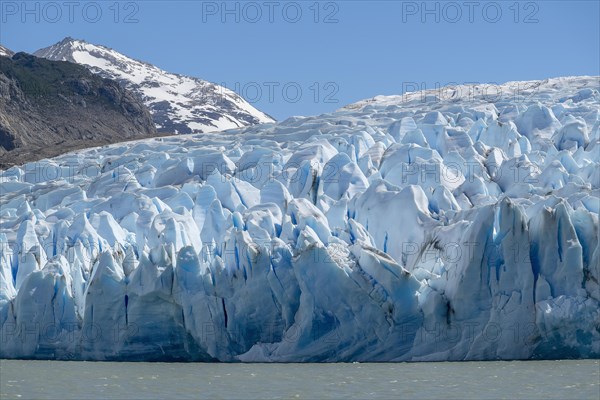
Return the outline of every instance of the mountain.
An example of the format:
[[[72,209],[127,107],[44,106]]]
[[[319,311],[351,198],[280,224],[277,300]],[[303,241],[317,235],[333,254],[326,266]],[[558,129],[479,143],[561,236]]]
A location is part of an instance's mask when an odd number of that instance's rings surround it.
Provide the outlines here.
[[[196,78],[170,73],[150,64],[135,60],[109,48],[70,38],[66,38],[57,44],[37,51],[34,55],[54,60],[69,61],[83,65],[101,76],[115,80],[139,96],[150,110],[158,131],[166,133],[199,133],[216,131],[274,121],[271,117],[257,110],[234,92],[221,86]]]
[[[0,56],[11,57],[15,54],[14,52],[7,48],[1,45],[0,46]]]
[[[123,141],[128,139],[151,136],[157,133],[148,110],[134,95],[115,82],[103,78],[90,72],[87,68],[69,62],[48,60],[23,53],[17,53],[12,58],[0,56],[0,167],[5,168],[16,163],[20,164],[45,157],[51,157],[78,148]]]
[[[149,139],[84,150],[7,170],[1,175],[0,272],[0,332],[4,332],[0,358],[118,360],[206,360],[272,362],[342,362],[600,358],[600,107],[600,77],[571,77],[524,83],[529,88],[516,95],[510,85],[498,86],[499,96],[463,95],[448,87],[450,96],[429,92],[361,101],[332,113],[212,134]],[[57,171],[77,171],[70,180],[56,179]],[[31,174],[36,168],[55,173]],[[477,86],[469,86],[467,92],[478,93]]]

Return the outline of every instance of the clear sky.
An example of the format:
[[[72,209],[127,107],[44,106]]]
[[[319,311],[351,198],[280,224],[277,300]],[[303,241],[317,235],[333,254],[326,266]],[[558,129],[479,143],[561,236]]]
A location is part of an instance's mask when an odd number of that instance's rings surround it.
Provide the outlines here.
[[[398,94],[418,86],[433,87],[454,83],[482,82],[497,83],[571,75],[600,75],[600,1],[363,1],[181,1],[79,1],[29,2],[0,0],[0,42],[12,50],[32,52],[69,36],[108,46],[134,58],[149,62],[169,71],[190,75],[225,85],[243,95],[258,108],[281,120],[292,115],[311,115],[332,111],[346,104],[381,94]]]

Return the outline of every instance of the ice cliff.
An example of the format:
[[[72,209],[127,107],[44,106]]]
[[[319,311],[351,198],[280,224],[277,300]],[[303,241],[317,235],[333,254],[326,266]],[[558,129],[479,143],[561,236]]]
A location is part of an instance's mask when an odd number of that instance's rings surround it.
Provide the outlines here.
[[[459,360],[600,357],[600,259],[598,221],[600,206],[600,78],[575,77],[533,82],[514,82],[499,86],[471,85],[367,100],[326,115],[290,118],[286,121],[212,134],[150,139],[80,151],[2,171],[0,201],[0,357],[109,360],[334,361]]]

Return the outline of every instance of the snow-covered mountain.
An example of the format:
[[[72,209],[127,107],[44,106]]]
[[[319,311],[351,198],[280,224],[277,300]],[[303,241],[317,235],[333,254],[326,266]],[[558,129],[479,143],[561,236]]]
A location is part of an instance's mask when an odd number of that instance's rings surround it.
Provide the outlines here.
[[[11,57],[14,55],[14,52],[7,48],[1,45],[0,46],[0,56]]]
[[[212,134],[149,139],[81,151],[2,172],[0,243],[0,357],[154,360],[295,361],[399,361],[600,357],[600,258],[599,235],[600,189],[600,77],[573,77],[526,83],[530,89],[516,97],[510,84],[497,87],[501,94],[490,99],[476,86],[466,87],[473,95],[441,96],[433,92],[370,99],[328,114]]]
[[[168,133],[197,133],[218,131],[274,121],[271,117],[259,111],[234,92],[221,86],[196,78],[170,73],[148,63],[135,60],[109,48],[68,37],[56,44],[36,51],[34,55],[54,60],[68,61],[84,65],[94,72],[121,83],[128,89],[140,96],[152,114],[158,131]]]

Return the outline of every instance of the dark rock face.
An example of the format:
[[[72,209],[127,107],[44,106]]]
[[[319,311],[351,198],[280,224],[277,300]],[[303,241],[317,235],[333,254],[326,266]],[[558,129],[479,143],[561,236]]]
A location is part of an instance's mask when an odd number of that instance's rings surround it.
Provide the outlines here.
[[[92,73],[85,67],[68,62],[47,60],[23,53],[16,53],[12,58],[0,56],[0,168],[6,168],[12,165],[46,157],[51,157],[73,149],[117,142],[156,135],[156,129],[149,112],[137,97],[114,81],[102,78]]]

